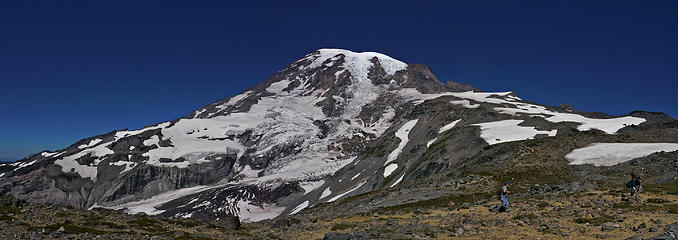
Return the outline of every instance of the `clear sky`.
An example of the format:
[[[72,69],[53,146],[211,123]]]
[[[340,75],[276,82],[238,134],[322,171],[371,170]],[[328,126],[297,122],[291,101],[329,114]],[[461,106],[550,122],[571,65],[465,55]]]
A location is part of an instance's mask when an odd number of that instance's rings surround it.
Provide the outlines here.
[[[430,66],[440,79],[468,83],[486,91],[516,90],[520,98],[550,105],[568,103],[580,110],[620,115],[636,110],[661,111],[678,118],[678,1],[469,1],[465,3],[458,1],[310,1],[306,2],[274,1],[136,1],[4,1],[0,8],[0,160],[16,160],[43,149],[60,150],[80,139],[123,128],[136,129],[148,124],[175,119],[214,101],[234,95],[266,78],[300,57],[319,48],[341,48],[356,51],[377,51],[408,63],[421,63]]]

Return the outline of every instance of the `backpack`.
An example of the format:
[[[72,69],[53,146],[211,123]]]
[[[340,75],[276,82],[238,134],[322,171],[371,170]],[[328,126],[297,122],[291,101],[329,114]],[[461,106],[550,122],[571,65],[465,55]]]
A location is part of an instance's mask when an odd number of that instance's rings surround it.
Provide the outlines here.
[[[635,181],[631,180],[632,181],[627,182],[626,187],[629,188],[634,187],[635,185]]]
[[[499,188],[497,192],[497,198],[500,199],[501,199],[501,198],[504,194],[503,190],[503,186]]]

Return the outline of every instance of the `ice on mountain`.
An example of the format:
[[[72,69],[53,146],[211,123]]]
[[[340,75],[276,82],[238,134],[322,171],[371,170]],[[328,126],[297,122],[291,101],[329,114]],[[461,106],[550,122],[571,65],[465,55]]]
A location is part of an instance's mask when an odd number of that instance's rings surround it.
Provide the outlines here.
[[[558,113],[553,116],[545,119],[548,121],[555,122],[577,122],[582,124],[577,127],[578,130],[584,131],[594,129],[598,129],[605,132],[609,134],[614,134],[622,128],[627,126],[640,124],[646,121],[645,119],[641,118],[628,116],[616,118],[606,119],[598,119],[588,118],[580,115],[568,113]]]
[[[384,177],[385,178],[391,175],[398,167],[398,165],[394,163],[392,163],[385,167],[383,175]]]
[[[477,108],[481,105],[479,104],[471,104],[469,100],[465,99],[461,100],[458,100],[450,101],[451,104],[460,105],[466,108]]]
[[[505,142],[525,140],[534,138],[538,134],[546,134],[549,136],[555,136],[558,130],[544,131],[540,131],[533,127],[529,127],[519,126],[524,120],[517,120],[513,119],[511,120],[506,120],[474,124],[473,125],[480,127],[481,131],[480,135],[487,143],[491,145]]]
[[[238,215],[242,222],[254,222],[274,218],[280,215],[285,209],[285,207],[279,207],[274,204],[260,203],[257,205],[253,205],[251,201],[245,200],[241,200],[236,203],[238,210]]]
[[[290,82],[289,80],[280,80],[282,81],[274,82],[265,90],[271,93],[281,93],[283,89],[287,88]]]
[[[353,188],[332,198],[327,201],[327,202],[331,202],[335,201],[339,199],[347,194],[348,194],[358,189],[364,185],[368,181],[363,181]]]
[[[647,156],[653,153],[662,151],[669,152],[678,150],[678,143],[594,143],[582,148],[576,149],[566,155],[565,158],[570,162],[569,164],[574,165],[591,164],[595,166],[610,166],[625,162],[637,158]]]
[[[221,110],[227,108],[227,107],[235,105],[242,100],[248,97],[254,92],[252,91],[247,91],[230,98],[229,101],[223,104],[214,106],[219,110],[209,115],[208,117],[212,117],[216,114]],[[196,111],[195,118],[203,112],[207,110],[208,109],[202,109],[197,112]]]
[[[322,199],[326,197],[331,195],[332,194],[332,190],[331,192],[330,187],[328,187],[321,193],[321,197],[320,195],[319,199]]]
[[[463,119],[459,119],[457,120],[456,120],[444,126],[439,129],[439,134],[443,134],[442,133],[447,131],[448,130],[452,129],[456,124],[462,120]]]
[[[379,59],[380,64],[387,74],[392,75],[398,71],[406,68],[407,64],[383,54],[374,52],[353,52],[348,50],[338,49],[320,49],[315,53],[310,55],[310,57],[314,58],[313,62],[304,69],[316,68],[320,66],[329,59],[331,61],[339,60],[333,57],[343,53],[345,62],[344,65],[349,72],[355,77],[362,79],[367,79],[367,74],[369,73],[369,69],[373,66],[371,59],[375,57]]]
[[[40,154],[44,157],[57,157],[62,154],[65,152],[57,152],[51,153],[47,152],[43,152]]]
[[[324,180],[318,180],[320,181],[316,181],[300,182],[299,184],[304,190],[305,193],[308,193],[322,186],[325,182]]]
[[[531,116],[543,117],[545,120],[556,123],[565,122],[571,122],[580,123],[577,129],[583,131],[597,129],[605,132],[609,134],[613,134],[623,127],[631,125],[637,125],[646,121],[642,118],[628,116],[624,117],[604,119],[598,119],[585,117],[581,115],[572,113],[563,113],[549,110],[543,106],[521,102],[523,100],[511,94],[513,92],[475,92],[471,91],[465,92],[450,92],[435,94],[423,94],[413,89],[403,89],[399,92],[404,96],[415,99],[414,103],[417,104],[427,100],[445,96],[452,96],[464,99],[462,100],[451,101],[451,103],[461,105],[467,108],[476,108],[476,105],[471,105],[469,100],[493,104],[503,105],[503,107],[495,107],[496,112],[517,116],[515,115],[523,114]]]
[[[143,141],[143,144],[146,146],[151,146],[159,143],[159,137],[157,135],[153,135],[148,139]]]
[[[95,140],[91,140],[88,144],[85,144],[78,146],[79,149],[88,148],[93,146],[101,142],[103,140],[101,139],[93,139]]]
[[[147,127],[136,130],[128,131],[119,131],[115,133],[115,139],[116,141],[121,138],[134,135],[137,135],[150,130],[168,127],[170,124],[170,122],[165,122],[152,126]]]
[[[15,171],[22,168],[30,166],[37,162],[37,160],[32,160],[34,161],[26,162],[16,162],[18,163],[18,167],[13,170],[14,171]]]
[[[309,206],[309,201],[305,201],[293,209],[290,213],[291,214],[295,214]]]
[[[224,185],[207,186],[203,185],[173,190],[164,192],[147,199],[131,202],[113,206],[108,206],[104,208],[107,208],[117,210],[124,209],[127,213],[134,214],[141,212],[145,213],[149,215],[156,215],[165,211],[154,208],[178,198],[222,186]]]
[[[385,167],[388,163],[389,163],[397,159],[397,158],[407,144],[409,140],[408,138],[410,130],[415,126],[418,121],[418,119],[414,119],[416,120],[411,120],[407,122],[395,133],[396,137],[400,139],[400,142],[397,148],[395,149],[388,155],[387,160],[384,164]]]
[[[62,158],[55,161],[54,164],[61,166],[63,172],[67,173],[73,170],[79,175],[83,178],[89,178],[94,181],[96,181],[97,173],[97,166],[100,161],[99,158],[107,155],[114,154],[114,151],[113,151],[107,147],[111,145],[111,143],[106,144],[101,144],[89,149],[83,150],[75,154],[68,156]],[[89,154],[93,157],[97,157],[91,165],[81,165],[75,160]]]
[[[403,180],[405,174],[404,174],[400,176],[394,183],[389,186],[389,187],[393,187]]]
[[[119,161],[111,163],[111,165],[121,166],[125,166],[125,170],[124,168],[120,173],[121,174],[133,169],[136,164],[135,162],[125,161]]]
[[[431,146],[429,145],[431,145],[438,139],[436,138],[433,139],[427,142],[427,148]]]

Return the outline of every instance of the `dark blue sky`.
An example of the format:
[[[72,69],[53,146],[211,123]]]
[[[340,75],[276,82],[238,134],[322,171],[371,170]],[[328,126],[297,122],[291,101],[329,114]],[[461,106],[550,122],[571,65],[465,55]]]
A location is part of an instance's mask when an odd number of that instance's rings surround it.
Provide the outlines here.
[[[678,2],[674,1],[511,1],[459,3],[416,1],[399,2],[391,1],[375,2],[313,1],[292,3],[249,1],[238,3],[227,1],[79,1],[4,1],[0,9],[0,160],[14,160],[44,149],[61,149],[80,139],[117,129],[134,128],[179,117],[216,100],[234,95],[266,78],[298,58],[318,48],[341,48],[357,51],[378,51],[408,63],[422,63],[430,66],[440,79],[468,83],[487,91],[515,90],[524,99],[551,105],[567,102],[579,110],[604,112],[617,115],[636,110],[661,111],[678,118],[676,90],[678,86]]]

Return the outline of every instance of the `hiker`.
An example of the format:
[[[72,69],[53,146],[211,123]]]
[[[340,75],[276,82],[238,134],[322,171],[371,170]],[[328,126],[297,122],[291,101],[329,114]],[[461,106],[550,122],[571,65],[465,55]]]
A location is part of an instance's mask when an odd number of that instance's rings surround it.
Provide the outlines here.
[[[507,181],[499,190],[498,192],[498,196],[501,202],[497,207],[492,210],[498,210],[496,211],[503,212],[508,211],[509,204],[508,200],[508,196],[510,192],[507,187],[511,184]]]
[[[630,198],[632,199],[639,200],[639,192],[642,191],[641,179],[632,172],[631,174],[632,180],[627,183],[627,187],[629,187],[630,191]]]

